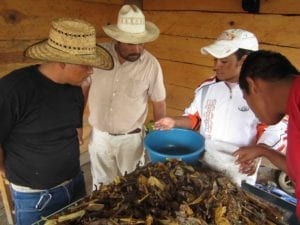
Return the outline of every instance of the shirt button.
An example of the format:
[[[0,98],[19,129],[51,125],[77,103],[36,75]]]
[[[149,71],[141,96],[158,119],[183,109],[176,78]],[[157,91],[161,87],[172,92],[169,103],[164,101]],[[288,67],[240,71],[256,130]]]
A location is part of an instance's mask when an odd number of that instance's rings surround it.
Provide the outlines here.
[[[118,80],[120,79],[116,79],[116,82],[120,81]]]
[[[111,109],[110,107],[110,111],[113,111],[112,107]]]
[[[113,93],[113,97],[114,96],[117,94]]]

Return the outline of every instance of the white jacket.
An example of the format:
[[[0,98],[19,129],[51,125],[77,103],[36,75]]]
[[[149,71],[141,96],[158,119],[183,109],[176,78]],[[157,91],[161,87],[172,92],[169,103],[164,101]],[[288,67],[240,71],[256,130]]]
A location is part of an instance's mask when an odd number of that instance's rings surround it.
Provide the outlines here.
[[[243,98],[241,89],[237,83],[233,84],[228,84],[222,81],[216,81],[216,78],[203,83],[195,92],[195,98],[189,107],[185,111],[185,115],[191,118],[200,118],[200,133],[204,136],[206,140],[210,140],[209,144],[206,149],[207,153],[214,154],[213,151],[219,151],[220,149],[220,143],[224,143],[224,152],[232,153],[240,147],[252,145],[259,143],[263,143],[275,149],[282,148],[285,142],[287,125],[286,119],[275,125],[267,127],[260,123]],[[256,179],[256,174],[250,179],[249,183],[254,183]],[[217,169],[222,167],[215,165],[216,161],[207,162],[213,165]],[[259,133],[258,128],[263,128],[262,135],[258,138]],[[216,141],[216,149],[212,149],[212,141]],[[220,157],[220,152],[217,152],[216,157]],[[235,160],[232,156],[232,163],[233,165]],[[234,146],[229,148],[225,146]]]

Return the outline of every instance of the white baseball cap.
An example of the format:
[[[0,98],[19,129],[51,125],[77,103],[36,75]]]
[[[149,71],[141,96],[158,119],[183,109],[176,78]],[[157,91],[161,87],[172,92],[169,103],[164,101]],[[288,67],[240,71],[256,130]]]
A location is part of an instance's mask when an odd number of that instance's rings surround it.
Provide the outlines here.
[[[248,50],[257,51],[258,49],[258,41],[255,35],[252,33],[248,31],[240,29],[228,29],[221,33],[221,34],[213,44],[204,47],[200,49],[201,53],[207,55],[205,54],[209,54],[217,58],[223,58],[228,56],[235,52],[239,49],[244,49]]]

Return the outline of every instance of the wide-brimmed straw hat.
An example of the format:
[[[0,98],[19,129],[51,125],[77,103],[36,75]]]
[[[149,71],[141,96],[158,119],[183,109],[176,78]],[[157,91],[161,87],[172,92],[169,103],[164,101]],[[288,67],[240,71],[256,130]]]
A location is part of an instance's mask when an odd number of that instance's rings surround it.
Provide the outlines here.
[[[158,38],[160,31],[156,25],[149,21],[145,21],[145,17],[142,11],[135,5],[124,5],[120,10],[118,16],[118,20],[117,24],[103,26],[104,32],[110,37],[114,39],[123,43],[137,44],[149,42],[153,41]]]
[[[200,50],[202,54],[209,54],[215,57],[216,58],[224,58],[232,54],[238,50],[239,49],[244,49],[253,51],[257,51],[259,46],[258,41],[255,35],[252,33],[248,31],[241,29],[228,29],[221,33],[220,35],[214,43],[210,45],[204,47]]]
[[[103,69],[112,69],[113,63],[111,55],[103,48],[96,45],[96,32],[94,27],[89,23],[83,20],[67,18],[62,18],[52,21],[49,35],[49,39],[35,44],[31,46],[25,51],[25,55],[31,58],[44,61],[68,63],[72,64],[87,65]]]

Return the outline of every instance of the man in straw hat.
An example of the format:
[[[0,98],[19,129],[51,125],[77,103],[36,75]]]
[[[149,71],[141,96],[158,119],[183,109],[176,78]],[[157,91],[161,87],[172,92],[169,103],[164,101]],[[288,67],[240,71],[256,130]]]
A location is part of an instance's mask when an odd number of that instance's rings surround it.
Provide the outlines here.
[[[168,117],[162,119],[156,122],[155,129],[169,129],[173,127],[181,127],[198,130],[206,139],[206,151],[204,155],[204,160],[212,167],[222,171],[231,177],[234,182],[240,185],[242,180],[246,180],[250,184],[255,184],[258,166],[253,165],[252,161],[246,162],[239,167],[235,162],[235,158],[232,154],[239,148],[253,149],[270,147],[275,149],[282,148],[283,140],[287,124],[283,122],[276,126],[267,128],[262,124],[258,120],[248,106],[237,83],[241,67],[248,54],[258,50],[258,42],[254,34],[248,31],[240,29],[230,29],[223,31],[216,41],[210,45],[201,48],[202,54],[209,54],[214,57],[214,65],[215,77],[206,81],[196,89],[194,100],[186,110],[183,116],[174,118]],[[252,176],[243,175],[245,173]]]
[[[4,169],[2,164],[1,166],[11,184],[12,195],[15,207],[16,223],[20,225],[28,225],[58,210],[85,195],[85,185],[79,162],[79,140],[77,130],[82,127],[82,117],[84,105],[84,97],[80,86],[84,79],[91,75],[94,67],[105,69],[111,69],[113,64],[110,55],[102,48],[96,46],[96,35],[94,27],[85,21],[73,19],[62,18],[53,21],[51,25],[49,39],[29,47],[26,51],[26,56],[46,62],[42,64],[31,66],[13,71],[0,80],[0,145],[4,154]]]
[[[112,54],[114,65],[114,69],[109,71],[96,70],[92,76],[90,85],[87,89],[88,95],[88,103],[90,114],[89,121],[92,126],[92,131],[89,146],[89,150],[91,162],[91,168],[94,187],[100,183],[110,183],[116,176],[133,171],[136,167],[139,161],[144,162],[144,156],[143,139],[144,135],[143,126],[147,115],[148,107],[148,97],[152,102],[154,119],[156,120],[164,116],[166,110],[165,101],[166,95],[161,67],[155,57],[144,49],[144,43],[154,41],[159,35],[159,29],[152,23],[145,20],[143,13],[136,5],[124,5],[119,12],[117,25],[108,25],[103,27],[105,33],[109,36],[114,39],[114,43],[105,43],[101,45]]]

